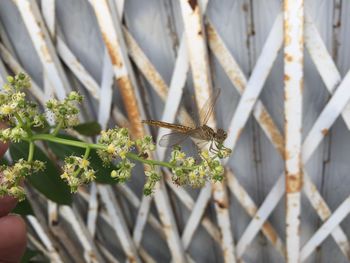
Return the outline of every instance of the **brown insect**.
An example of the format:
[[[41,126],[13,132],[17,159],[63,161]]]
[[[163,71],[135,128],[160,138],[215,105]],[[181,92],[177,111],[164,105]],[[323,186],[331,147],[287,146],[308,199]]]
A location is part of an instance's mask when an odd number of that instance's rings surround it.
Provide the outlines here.
[[[195,142],[198,147],[201,148],[208,143],[210,143],[209,147],[209,151],[213,152],[217,152],[219,147],[222,147],[223,143],[227,136],[227,133],[223,129],[219,129],[216,131],[210,127],[206,125],[210,117],[214,110],[215,105],[220,94],[220,89],[218,89],[213,96],[206,101],[199,113],[199,120],[197,124],[190,124],[184,125],[178,124],[174,124],[166,122],[154,120],[144,120],[141,122],[149,125],[166,128],[172,130],[173,132],[165,135],[159,140],[159,145],[165,147],[170,147],[181,144],[188,138],[192,138]]]

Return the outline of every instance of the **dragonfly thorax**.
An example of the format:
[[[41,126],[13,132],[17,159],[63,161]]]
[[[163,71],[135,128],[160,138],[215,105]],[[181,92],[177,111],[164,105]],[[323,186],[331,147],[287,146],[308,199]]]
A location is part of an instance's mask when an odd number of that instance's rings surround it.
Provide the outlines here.
[[[203,138],[201,139],[204,139],[208,141],[211,141],[215,139],[215,131],[210,127],[206,125],[204,125],[200,127],[202,131],[201,137]]]

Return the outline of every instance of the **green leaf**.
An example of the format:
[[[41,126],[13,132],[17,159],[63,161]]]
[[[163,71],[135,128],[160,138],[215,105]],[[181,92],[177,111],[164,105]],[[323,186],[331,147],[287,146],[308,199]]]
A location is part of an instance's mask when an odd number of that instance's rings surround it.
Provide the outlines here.
[[[110,174],[112,170],[116,169],[116,167],[112,165],[108,167],[104,167],[102,161],[97,154],[95,150],[91,150],[90,154],[89,159],[91,166],[96,172],[96,182],[104,184],[115,184],[116,180],[111,177]],[[47,144],[54,154],[60,159],[64,160],[64,158],[71,155],[82,156],[84,155],[85,149],[56,143],[51,142],[47,142]],[[66,135],[59,135],[58,137],[67,139],[71,140],[80,141],[72,136]]]
[[[2,157],[1,159],[0,157],[0,165],[8,165],[8,163],[7,159],[4,158],[6,157]]]
[[[34,215],[34,213],[30,204],[27,199],[26,199],[22,201],[17,203],[16,207],[12,210],[12,213],[18,214],[22,216],[30,215]]]
[[[34,160],[39,160],[45,162],[46,169],[44,171],[33,174],[27,177],[27,178],[31,185],[44,195],[49,199],[59,204],[65,204],[69,205],[72,201],[72,195],[69,188],[66,183],[61,180],[60,175],[61,173],[53,161],[47,157],[45,153],[39,148],[35,146],[34,156]],[[14,161],[22,158],[26,159],[27,157],[29,146],[25,141],[20,143],[12,144],[10,146],[10,153]]]
[[[26,250],[20,262],[23,263],[31,263],[38,262],[36,263],[42,262],[40,263],[49,262],[49,260],[45,259],[45,258],[40,251],[36,250],[33,250],[29,248],[26,248]],[[39,254],[41,259],[39,260],[35,259],[39,256]]]
[[[101,127],[99,123],[95,121],[91,121],[93,122],[89,122],[83,123],[73,127],[73,129],[80,133],[81,134],[87,136],[93,136],[98,135],[101,131]]]

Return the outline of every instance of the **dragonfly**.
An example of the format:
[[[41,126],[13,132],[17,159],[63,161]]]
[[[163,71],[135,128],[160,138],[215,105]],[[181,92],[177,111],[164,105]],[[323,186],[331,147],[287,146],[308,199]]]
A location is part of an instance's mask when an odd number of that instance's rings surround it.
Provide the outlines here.
[[[220,94],[220,89],[217,89],[212,97],[208,98],[201,109],[199,115],[198,122],[195,124],[189,123],[185,125],[180,124],[176,124],[155,120],[143,120],[142,123],[152,126],[161,127],[169,129],[173,132],[163,135],[158,144],[163,147],[171,147],[183,143],[186,139],[191,138],[196,144],[198,148],[201,148],[209,143],[209,151],[213,153],[217,153],[219,148],[223,147],[223,143],[227,137],[227,133],[222,129],[220,128],[215,131],[215,130],[207,125],[209,119],[214,110],[217,101]]]

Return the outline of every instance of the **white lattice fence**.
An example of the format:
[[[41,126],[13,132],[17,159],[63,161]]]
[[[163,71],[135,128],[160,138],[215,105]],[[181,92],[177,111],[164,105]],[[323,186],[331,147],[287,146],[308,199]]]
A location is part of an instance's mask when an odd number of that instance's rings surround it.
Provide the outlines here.
[[[88,189],[81,189],[73,206],[58,206],[30,191],[28,197],[37,215],[26,217],[31,229],[29,236],[30,244],[54,262],[82,261],[91,262],[118,262],[122,261],[151,262],[169,261],[176,262],[202,262],[210,251],[200,249],[212,246],[218,248],[214,256],[225,262],[261,262],[259,256],[250,257],[251,249],[257,249],[255,243],[258,238],[269,241],[271,261],[303,262],[311,259],[326,238],[332,237],[339,250],[337,261],[348,261],[350,257],[349,233],[341,224],[350,212],[349,196],[345,198],[335,209],[331,209],[321,191],[305,167],[340,115],[348,130],[350,123],[350,110],[349,73],[342,78],[335,61],[335,53],[330,54],[303,0],[277,2],[278,12],[255,62],[250,61],[250,75],[234,55],[242,50],[232,52],[220,35],[219,25],[212,22],[213,17],[207,14],[208,0],[170,1],[168,7],[180,12],[175,18],[183,22],[183,32],[178,35],[178,43],[170,81],[166,81],[143,50],[142,41],[138,41],[128,27],[128,18],[123,19],[126,2],[119,0],[100,0],[82,1],[96,21],[93,25],[100,31],[103,41],[100,82],[89,73],[86,65],[79,61],[67,42],[55,13],[56,0],[31,0],[6,0],[23,22],[42,69],[42,84],[33,83],[32,95],[42,103],[50,96],[61,98],[77,84],[91,97],[92,103],[86,106],[85,112],[94,112],[103,128],[111,122],[130,128],[135,137],[150,133],[140,122],[151,111],[146,101],[150,96],[145,94],[145,79],[154,97],[149,100],[165,103],[160,120],[171,122],[188,120],[192,117],[181,104],[186,84],[191,79],[198,109],[211,96],[216,78],[214,60],[228,77],[229,85],[240,97],[237,105],[219,105],[220,111],[230,110],[233,114],[227,125],[228,137],[225,143],[236,154],[240,139],[253,122],[270,143],[285,165],[285,169],[258,203],[249,185],[241,182],[242,170],[236,171],[240,164],[231,159],[225,161],[226,170],[224,183],[208,184],[195,195],[193,191],[174,186],[168,171],[162,171],[163,179],[152,197],[141,197],[131,185],[108,186],[93,184]],[[306,51],[330,95],[303,140],[303,103]],[[284,93],[284,133],[273,116],[282,112],[273,114],[260,96],[281,52],[283,59],[283,84],[280,88]],[[22,58],[16,52],[17,44],[10,40],[12,34],[7,21],[0,26],[0,84],[7,74],[34,70],[21,65]],[[306,240],[302,240],[303,203],[301,199],[302,191],[321,222]],[[247,25],[251,23],[253,6],[260,7],[253,1],[232,1],[225,3],[239,4],[246,13]],[[278,220],[286,223],[279,224],[269,219],[284,196],[286,215]],[[126,115],[118,104],[112,101],[116,86],[123,101]],[[340,21],[341,1],[334,1],[333,19]],[[161,160],[167,155],[164,148],[159,148],[153,158]],[[210,236],[210,245],[195,238],[198,234]],[[153,239],[170,249],[157,249]],[[208,125],[215,128],[218,122],[213,116]],[[245,223],[239,217],[244,213],[250,217]],[[338,38],[339,28],[334,27],[334,38]],[[157,139],[168,131],[159,129]],[[249,34],[246,41],[253,41],[254,34]],[[180,215],[185,209],[189,216]],[[154,201],[157,213],[151,208]],[[207,212],[208,207],[213,207],[212,213]],[[71,240],[71,230],[76,240]],[[252,47],[248,45],[247,50],[251,52]],[[330,257],[322,255],[324,261]],[[231,204],[236,201],[240,207]],[[274,173],[282,172],[276,168]]]

